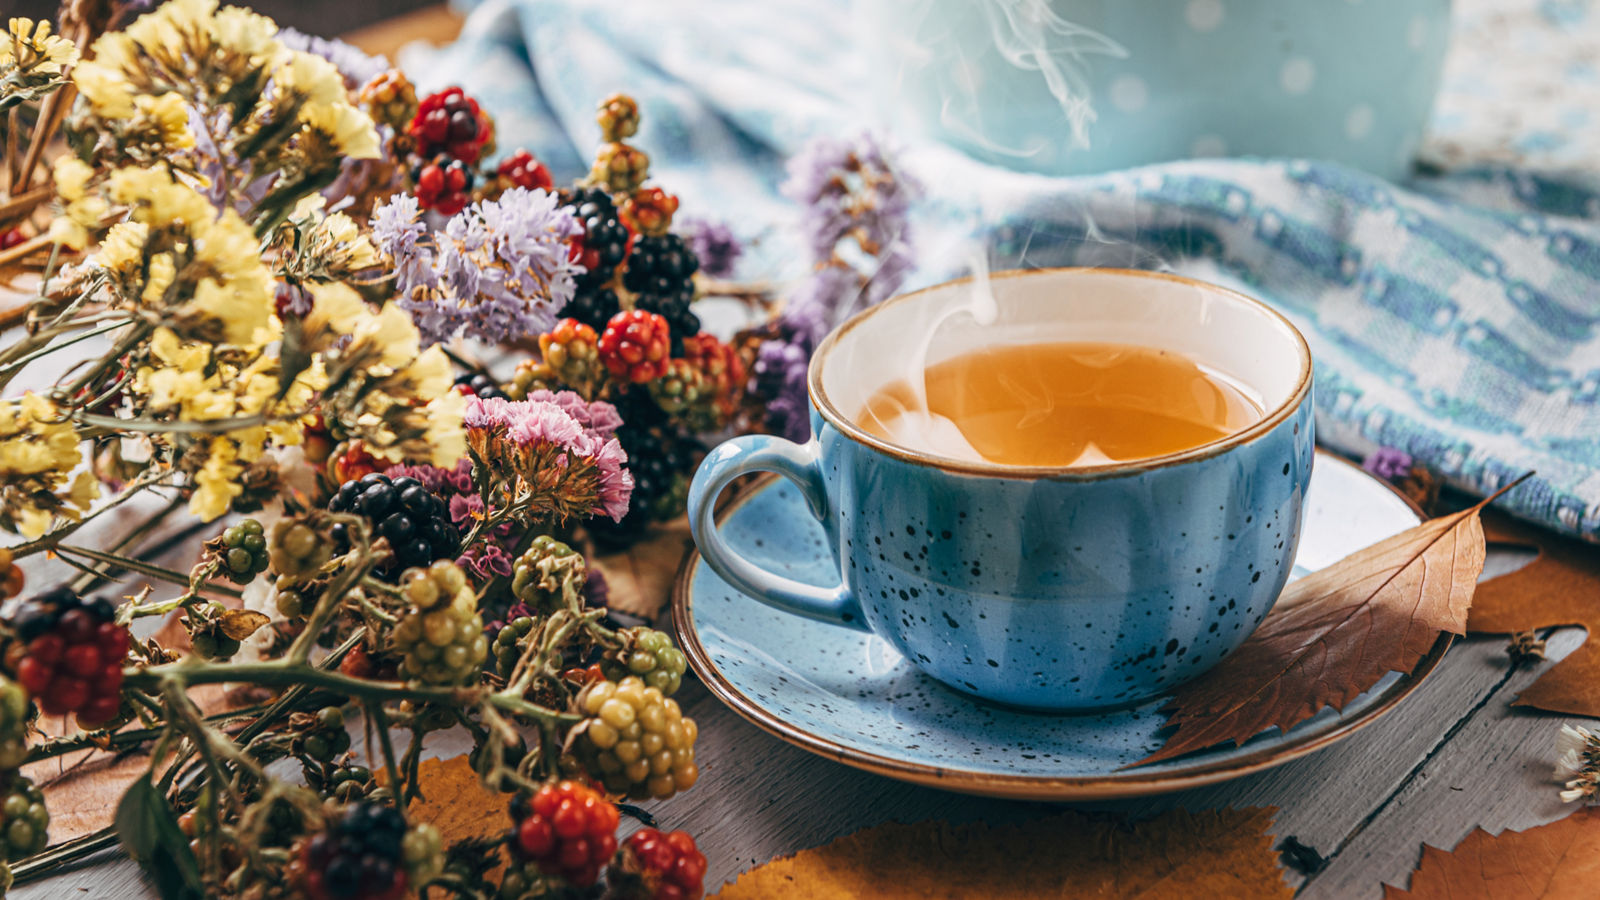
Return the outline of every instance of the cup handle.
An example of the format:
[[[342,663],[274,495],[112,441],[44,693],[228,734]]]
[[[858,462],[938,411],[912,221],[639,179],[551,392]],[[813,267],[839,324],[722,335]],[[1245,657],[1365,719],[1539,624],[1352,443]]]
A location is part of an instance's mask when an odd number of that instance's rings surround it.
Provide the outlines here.
[[[768,571],[734,552],[718,531],[714,517],[716,501],[726,486],[739,476],[758,471],[775,472],[789,479],[800,489],[812,514],[824,523],[829,509],[816,441],[801,445],[769,435],[746,435],[730,439],[714,449],[698,467],[689,491],[688,512],[693,537],[704,559],[717,574],[738,590],[772,607],[815,620],[863,631],[869,631],[856,600],[842,581],[839,586],[825,588],[800,582]]]

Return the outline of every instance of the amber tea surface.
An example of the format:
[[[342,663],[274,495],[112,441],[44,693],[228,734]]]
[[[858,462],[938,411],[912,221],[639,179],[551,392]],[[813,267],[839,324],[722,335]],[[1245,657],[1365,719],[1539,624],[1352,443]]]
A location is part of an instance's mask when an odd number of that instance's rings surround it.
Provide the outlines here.
[[[1119,343],[1063,342],[991,346],[927,367],[921,394],[903,379],[886,384],[873,394],[856,420],[865,430],[893,443],[942,456],[1007,465],[1057,467],[1087,466],[1162,456],[1215,441],[1261,420],[1262,410],[1237,387],[1209,373],[1181,353]]]

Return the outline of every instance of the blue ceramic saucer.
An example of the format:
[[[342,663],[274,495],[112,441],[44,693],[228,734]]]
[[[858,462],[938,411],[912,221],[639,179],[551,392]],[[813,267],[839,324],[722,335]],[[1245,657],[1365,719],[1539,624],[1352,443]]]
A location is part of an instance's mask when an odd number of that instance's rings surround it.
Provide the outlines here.
[[[1079,715],[1037,714],[995,706],[956,692],[914,669],[881,638],[775,611],[735,591],[691,551],[680,572],[673,597],[674,621],[691,665],[710,690],[745,718],[786,741],[846,764],[899,779],[966,793],[1043,800],[1083,800],[1166,792],[1230,779],[1277,765],[1340,740],[1392,709],[1433,670],[1451,641],[1445,634],[1411,673],[1392,673],[1338,712],[1328,708],[1284,733],[1272,728],[1238,747],[1219,747],[1153,765],[1123,770],[1161,746],[1163,697],[1123,710]],[[1300,576],[1419,522],[1419,513],[1392,489],[1340,458],[1318,453],[1295,571]],[[822,530],[793,484],[773,477],[740,496],[722,514],[721,531],[737,552],[761,566],[819,586],[838,582]]]

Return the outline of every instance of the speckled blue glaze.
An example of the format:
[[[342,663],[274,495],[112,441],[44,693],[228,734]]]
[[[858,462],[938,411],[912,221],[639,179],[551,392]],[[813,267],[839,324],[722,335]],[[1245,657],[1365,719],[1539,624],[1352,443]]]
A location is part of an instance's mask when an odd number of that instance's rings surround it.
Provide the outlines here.
[[[898,458],[843,434],[813,410],[814,441],[803,448],[771,436],[746,436],[722,445],[705,460],[691,490],[690,507],[697,542],[712,568],[753,596],[806,616],[871,629],[915,665],[952,687],[1001,703],[1037,709],[1076,710],[1128,704],[1170,688],[1207,670],[1242,642],[1266,615],[1289,575],[1298,541],[1302,502],[1313,464],[1312,405],[1308,390],[1291,413],[1265,432],[1213,455],[1105,477],[1010,478],[970,474]],[[739,562],[704,524],[720,487],[739,474],[762,469],[781,471],[801,484],[826,532],[826,544],[843,572],[843,586],[814,596]]]
[[[1071,779],[1092,779],[1097,795],[1147,792],[1217,772],[1269,750],[1284,758],[1335,730],[1367,718],[1404,684],[1393,674],[1337,712],[1328,708],[1284,734],[1272,730],[1237,747],[1222,747],[1136,769],[1119,770],[1160,747],[1163,697],[1118,710],[1067,716],[1031,713],[988,704],[948,688],[911,665],[883,638],[802,618],[757,603],[725,582],[702,557],[689,568],[675,610],[677,624],[699,675],[738,710],[792,740],[854,765],[918,780],[918,770],[953,789],[1027,797],[1028,790],[982,779],[1004,779],[1039,785],[1037,796],[1065,798],[1089,787],[1072,785]],[[1365,545],[1416,524],[1419,517],[1390,490],[1347,462],[1322,456],[1312,481],[1296,568],[1302,572],[1316,570]],[[799,582],[827,585],[838,574],[825,529],[808,512],[797,487],[775,480],[744,499],[723,519],[721,530],[730,547],[751,562]]]
[[[1262,436],[1217,455],[1118,477],[1021,479],[971,476],[896,459],[847,437],[819,417],[813,417],[831,509],[839,519],[836,541],[846,579],[870,627],[916,665],[954,687],[997,702],[1043,709],[1083,709],[1125,704],[1153,695],[1206,671],[1241,643],[1265,617],[1288,578],[1299,537],[1302,502],[1313,464],[1312,410],[1309,392],[1294,413]]]

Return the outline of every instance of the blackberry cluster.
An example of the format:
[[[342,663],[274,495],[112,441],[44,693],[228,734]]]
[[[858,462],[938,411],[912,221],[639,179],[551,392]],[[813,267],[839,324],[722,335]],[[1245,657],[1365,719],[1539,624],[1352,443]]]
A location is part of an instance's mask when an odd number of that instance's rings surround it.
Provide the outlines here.
[[[587,685],[577,698],[578,708],[589,717],[578,727],[582,727],[576,750],[587,771],[602,781],[610,792],[631,797],[664,799],[692,786],[700,776],[693,751],[698,729],[693,719],[683,716],[677,702],[664,696],[660,689],[646,686],[638,676],[629,676],[618,682],[603,680]]]
[[[567,544],[547,535],[539,535],[513,564],[512,592],[516,597],[534,611],[549,613],[564,607],[568,590],[581,595],[588,576],[588,566],[584,557]]]
[[[617,849],[615,834],[620,819],[618,809],[594,789],[572,781],[562,781],[555,784],[545,784],[531,799],[520,795],[511,801],[511,815],[514,823],[508,842],[516,861],[535,864],[543,874],[558,876],[579,887],[591,886],[598,880],[601,869]]]
[[[547,167],[525,149],[519,149],[501,161],[497,168],[497,174],[514,186],[529,189],[550,189],[554,184]]]
[[[399,812],[390,807],[368,802],[357,802],[347,806],[344,812],[330,828],[312,837],[301,846],[300,861],[304,871],[303,885],[310,900],[398,900],[406,894],[408,882],[403,855],[406,826]]]
[[[693,276],[699,267],[699,261],[693,250],[681,236],[674,234],[638,238],[630,257],[623,279],[624,286],[635,294],[635,307],[659,314],[668,321],[672,337],[672,356],[683,356],[683,339],[700,331],[700,320],[690,309],[694,296]]]
[[[587,522],[586,526],[597,540],[614,545],[630,542],[644,532],[652,522],[672,518],[684,510],[689,479],[696,457],[695,446],[692,440],[666,430],[624,427],[616,434],[629,458],[629,469],[635,481],[628,512],[619,523],[598,515]],[[629,424],[636,420],[624,418]]]
[[[392,557],[378,570],[380,574],[393,575],[410,567],[425,566],[438,559],[453,558],[460,552],[460,534],[450,519],[445,503],[413,477],[392,478],[378,473],[371,473],[342,485],[328,505],[329,511],[362,515],[374,524],[374,537],[386,537],[393,551]],[[347,525],[340,523],[331,527],[332,536],[342,549],[351,547]]]
[[[14,861],[40,851],[46,846],[49,817],[41,790],[26,776],[14,772],[9,775],[0,791],[0,852],[0,859]]]
[[[387,789],[380,789],[370,769],[360,766],[342,766],[334,770],[328,778],[329,794],[336,802],[347,804],[363,799],[378,800],[375,792],[382,790],[387,794]]]
[[[581,238],[573,242],[573,261],[587,270],[577,278],[579,297],[599,288],[611,281],[611,275],[627,256],[627,245],[630,235],[609,195],[597,187],[579,187],[571,193],[568,205],[584,231]],[[594,322],[584,319],[587,324],[598,328],[605,324],[605,319]]]
[[[523,651],[520,643],[532,630],[535,623],[533,618],[526,616],[520,616],[506,623],[496,634],[492,647],[496,673],[502,678],[509,679]]]
[[[647,827],[636,832],[624,842],[619,861],[608,870],[607,880],[611,896],[618,900],[700,900],[703,896],[703,880],[707,865],[705,857],[698,849],[692,836],[682,830],[665,833]]]
[[[607,324],[596,345],[599,359],[614,378],[634,384],[643,384],[661,376],[665,372],[670,354],[671,328],[664,317],[644,309],[636,308],[616,314]]]
[[[561,314],[574,319],[595,329],[603,329],[606,323],[621,311],[621,303],[615,291],[609,288],[602,287],[585,289],[580,287],[578,291],[561,310]]]
[[[483,621],[477,609],[477,601],[463,571],[451,561],[441,561],[426,569],[414,569],[402,575],[403,593],[414,605],[393,630],[394,648],[404,655],[402,667],[406,676],[432,684],[457,684],[469,679],[479,671],[488,653],[489,642],[483,631]]]
[[[319,710],[313,715],[298,740],[298,749],[306,755],[320,762],[329,762],[339,755],[349,750],[351,743],[342,710],[338,707],[330,706]]]
[[[485,373],[465,373],[455,379],[454,384],[457,391],[470,396],[474,396],[484,399],[510,399],[497,383]]]
[[[308,577],[316,573],[331,557],[331,549],[314,528],[298,519],[282,519],[274,525],[269,544],[269,560],[271,568],[280,575],[290,578]],[[284,602],[285,586],[279,582],[279,600],[281,609]],[[297,613],[290,618],[299,617]]]
[[[419,150],[426,158],[442,154],[460,162],[469,164],[476,162],[490,136],[491,128],[475,100],[467,95],[458,87],[453,87],[422,98],[418,110],[408,127],[408,133],[417,140]]]
[[[37,701],[42,712],[51,715],[77,714],[79,725],[88,729],[112,720],[120,710],[124,660],[130,641],[127,629],[113,623],[113,606],[103,598],[83,599],[64,586],[22,603],[11,622],[18,638],[18,656],[13,660],[17,680]]]
[[[436,827],[427,823],[418,823],[408,830],[402,840],[402,859],[411,884],[420,886],[438,875],[444,869],[445,857],[442,836]]]
[[[247,584],[258,574],[268,569],[269,559],[267,541],[262,524],[256,519],[245,519],[226,529],[221,536],[223,545],[220,549],[221,571],[228,578],[238,584]]]
[[[687,660],[683,653],[675,647],[668,634],[643,626],[625,629],[620,633],[625,645],[602,662],[602,670],[607,678],[619,682],[629,675],[638,676],[647,686],[656,688],[665,696],[671,696],[679,687],[687,666]]]
[[[469,204],[476,179],[471,167],[461,161],[441,157],[418,166],[412,173],[416,187],[414,193],[421,209],[434,209],[447,216],[457,214]]]

